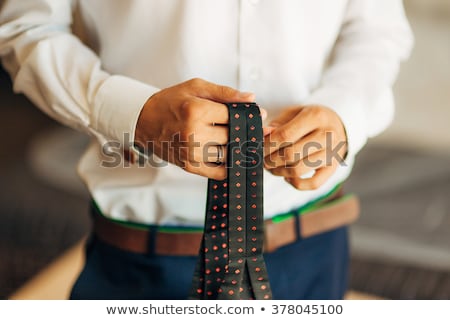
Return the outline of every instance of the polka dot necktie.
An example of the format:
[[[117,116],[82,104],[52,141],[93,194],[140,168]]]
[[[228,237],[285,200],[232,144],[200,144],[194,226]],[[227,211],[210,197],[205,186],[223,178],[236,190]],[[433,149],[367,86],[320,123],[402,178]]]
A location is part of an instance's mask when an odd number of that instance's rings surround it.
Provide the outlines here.
[[[194,275],[190,299],[271,299],[272,295],[262,250],[264,234],[263,205],[263,134],[261,117],[259,107],[254,103],[231,103],[227,105],[229,112],[229,143],[227,147],[227,168],[228,172],[227,179],[220,181],[209,179],[205,224],[198,262]]]

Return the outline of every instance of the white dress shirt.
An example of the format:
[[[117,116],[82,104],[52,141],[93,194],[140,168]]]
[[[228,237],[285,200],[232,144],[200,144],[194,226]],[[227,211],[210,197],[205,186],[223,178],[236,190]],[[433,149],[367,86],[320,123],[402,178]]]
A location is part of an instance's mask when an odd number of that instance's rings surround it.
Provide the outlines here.
[[[206,178],[190,174],[175,166],[130,165],[124,162],[114,168],[101,166],[102,161],[111,161],[111,157],[101,151],[104,143],[117,141],[126,148],[134,133],[138,116],[147,99],[161,89],[195,77],[255,93],[257,102],[273,116],[283,107],[305,104],[320,104],[334,109],[345,124],[349,144],[347,160],[320,189],[309,191],[296,190],[281,178],[264,172],[264,216],[270,217],[300,206],[321,196],[348,177],[356,155],[370,137],[377,135],[388,126],[393,116],[394,107],[392,89],[401,61],[408,56],[412,43],[412,35],[400,0],[165,0],[6,0],[0,14],[0,54],[3,64],[13,79],[15,92],[23,93],[47,114],[63,123],[93,135],[93,142],[79,162],[79,173],[104,214],[115,219],[152,224],[177,225],[199,225],[203,223],[206,200]]]

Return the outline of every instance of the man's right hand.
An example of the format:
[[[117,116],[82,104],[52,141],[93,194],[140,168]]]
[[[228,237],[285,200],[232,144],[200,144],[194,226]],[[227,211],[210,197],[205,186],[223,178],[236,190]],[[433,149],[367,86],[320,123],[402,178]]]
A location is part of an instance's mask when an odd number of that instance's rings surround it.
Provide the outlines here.
[[[135,138],[135,142],[139,145],[147,148],[160,158],[176,165],[191,173],[218,180],[226,179],[227,171],[224,163],[227,158],[226,147],[228,140],[228,108],[222,103],[239,102],[253,102],[255,98],[254,94],[240,92],[232,88],[218,85],[199,79],[193,79],[162,90],[148,99],[142,110],[137,123]],[[222,163],[217,164],[218,148],[222,148]]]

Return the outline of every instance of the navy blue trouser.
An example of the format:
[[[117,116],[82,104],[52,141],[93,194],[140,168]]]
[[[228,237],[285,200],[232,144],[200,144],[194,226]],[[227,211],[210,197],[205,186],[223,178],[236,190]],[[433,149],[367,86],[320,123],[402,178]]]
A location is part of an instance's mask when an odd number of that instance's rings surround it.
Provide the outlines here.
[[[86,249],[86,264],[72,290],[71,299],[143,299],[154,300],[158,299],[173,300],[184,299],[188,297],[197,257],[191,256],[177,256],[143,255],[121,250],[99,241],[96,237],[91,237]],[[347,228],[345,227],[305,239],[300,239],[294,243],[284,246],[271,253],[265,254],[265,258],[274,299],[293,300],[313,299],[317,300],[330,299],[342,299],[347,289],[349,256]]]

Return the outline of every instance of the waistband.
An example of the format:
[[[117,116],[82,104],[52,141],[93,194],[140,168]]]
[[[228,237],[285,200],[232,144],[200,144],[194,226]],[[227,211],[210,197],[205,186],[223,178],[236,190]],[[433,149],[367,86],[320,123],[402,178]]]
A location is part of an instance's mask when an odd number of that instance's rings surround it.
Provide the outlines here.
[[[302,215],[313,211],[324,204],[330,202],[330,201],[344,196],[342,184],[338,184],[327,193],[315,199],[308,202],[301,206],[290,211],[278,214],[266,220],[268,220],[277,223],[281,222],[295,215]],[[142,230],[147,230],[152,228],[156,228],[161,231],[168,232],[186,232],[203,231],[203,226],[184,226],[162,225],[147,224],[130,221],[126,221],[108,217],[104,215],[95,201],[92,201],[92,204],[94,213],[99,214],[116,223],[127,227]]]
[[[340,186],[338,186],[328,194],[300,208],[284,214],[278,215],[265,221],[265,231],[264,252],[272,252],[280,247],[294,242],[300,238],[306,238],[353,223],[359,217],[359,199],[353,194],[344,195]],[[183,256],[192,256],[197,255],[201,243],[203,228],[180,227],[170,227],[124,222],[110,219],[104,216],[96,206],[94,206],[94,234],[102,241],[117,248],[136,253]]]

